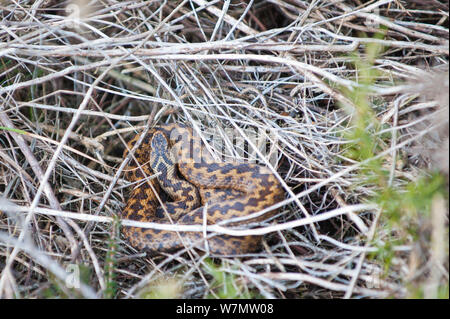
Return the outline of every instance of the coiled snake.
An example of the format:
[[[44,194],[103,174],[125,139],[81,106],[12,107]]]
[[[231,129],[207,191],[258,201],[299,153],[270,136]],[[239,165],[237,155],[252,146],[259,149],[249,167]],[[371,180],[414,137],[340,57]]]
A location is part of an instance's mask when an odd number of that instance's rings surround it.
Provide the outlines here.
[[[161,223],[174,223],[186,225],[202,225],[205,211],[208,225],[227,219],[244,216],[257,212],[282,200],[284,196],[284,191],[278,180],[268,168],[253,164],[222,163],[213,160],[202,146],[200,139],[194,138],[191,128],[180,124],[166,124],[150,129],[134,155],[138,163],[132,160],[126,170],[126,178],[133,182],[142,181],[131,193],[125,208],[122,212],[122,217],[131,220]],[[201,249],[205,247],[202,232],[179,232],[131,227],[122,227],[122,233],[133,247],[153,253],[174,251],[188,245]],[[260,236],[240,236],[218,235],[207,239],[210,252],[217,255],[231,255],[248,253],[257,250],[260,242]],[[165,210],[157,199],[149,183],[151,183],[158,194],[163,190],[171,200],[164,203]],[[265,219],[276,211],[272,211],[264,216],[245,221],[247,223]],[[137,136],[127,144],[130,150],[140,136]],[[156,179],[147,180],[143,178],[157,174]],[[123,156],[127,156],[127,149]],[[170,214],[170,220],[166,214]]]

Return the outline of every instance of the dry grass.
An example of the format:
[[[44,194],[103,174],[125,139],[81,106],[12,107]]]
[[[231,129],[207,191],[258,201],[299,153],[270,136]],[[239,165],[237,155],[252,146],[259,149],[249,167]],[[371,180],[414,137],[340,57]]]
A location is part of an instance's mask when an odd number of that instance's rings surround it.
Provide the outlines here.
[[[227,1],[90,1],[14,0],[0,2],[0,294],[3,298],[86,297],[132,298],[141,296],[201,298],[209,296],[284,298],[414,297],[410,287],[418,282],[425,285],[424,297],[435,297],[440,286],[448,289],[448,207],[445,196],[435,198],[430,219],[424,220],[426,239],[403,234],[402,229],[389,227],[379,204],[366,201],[378,191],[359,174],[365,163],[348,158],[345,151],[352,142],[343,137],[352,129],[352,111],[358,107],[343,91],[363,89],[350,54],[359,51],[364,58],[365,48],[375,43],[385,46],[382,54],[373,62],[379,76],[368,89],[374,114],[389,137],[378,154],[390,175],[389,185],[396,188],[418,179],[436,164],[448,179],[448,158],[441,153],[448,143],[448,102],[448,3],[436,0],[334,1],[307,0]],[[194,251],[150,258],[123,243],[114,226],[131,187],[122,177],[125,142],[149,125],[175,121],[192,125],[205,136],[215,155],[240,160],[247,157],[271,168],[287,192],[278,215],[253,229],[237,230],[219,225],[209,226],[209,231],[265,234],[262,252],[238,258],[213,259]],[[405,239],[400,244],[392,243],[392,257],[388,264],[373,256],[394,234]],[[83,281],[78,289],[69,289],[72,265],[78,265]],[[244,148],[230,140],[230,133],[249,142]],[[373,37],[380,26],[388,29],[383,40]],[[162,225],[169,229],[187,230],[189,226]],[[447,72],[445,77],[427,77],[437,71]],[[264,143],[250,139],[258,131]]]

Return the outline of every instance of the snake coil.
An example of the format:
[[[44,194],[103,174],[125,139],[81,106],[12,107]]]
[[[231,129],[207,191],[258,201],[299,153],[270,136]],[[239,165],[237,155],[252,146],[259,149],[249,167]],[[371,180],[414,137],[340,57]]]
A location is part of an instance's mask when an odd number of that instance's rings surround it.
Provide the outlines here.
[[[122,217],[127,219],[146,222],[165,223],[172,222],[183,225],[203,225],[205,207],[207,203],[206,216],[209,225],[228,219],[245,216],[262,210],[282,200],[285,192],[278,180],[268,168],[254,164],[221,163],[213,160],[204,149],[200,139],[194,137],[191,128],[180,124],[168,124],[150,129],[135,153],[136,162],[131,160],[126,170],[126,178],[132,182],[141,182],[132,192],[122,213]],[[189,245],[203,250],[205,245],[202,232],[180,232],[132,227],[122,227],[122,233],[132,246],[139,250],[145,250],[152,254],[177,250]],[[262,236],[240,236],[218,235],[208,239],[210,253],[217,255],[230,255],[243,254],[257,250]],[[150,183],[158,194],[165,193],[170,200],[163,203],[164,207],[159,203]],[[258,221],[276,213],[275,210],[255,219],[249,219],[246,223]],[[139,134],[128,145],[130,150],[139,138]],[[157,178],[143,182],[143,178],[157,174]],[[128,154],[125,150],[124,157]]]

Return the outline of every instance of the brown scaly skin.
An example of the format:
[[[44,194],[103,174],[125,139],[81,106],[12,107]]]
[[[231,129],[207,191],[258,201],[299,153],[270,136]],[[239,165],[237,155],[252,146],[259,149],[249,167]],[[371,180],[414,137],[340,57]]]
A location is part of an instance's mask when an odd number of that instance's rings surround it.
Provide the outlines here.
[[[159,174],[156,179],[140,183],[132,192],[125,208],[122,212],[122,218],[146,222],[171,223],[148,183],[152,184],[159,195],[161,187],[173,201],[164,204],[172,220],[178,224],[191,225],[203,225],[204,205],[208,203],[206,217],[209,225],[231,218],[245,216],[262,210],[284,199],[284,192],[280,183],[268,168],[253,164],[217,163],[203,150],[200,140],[193,137],[191,128],[178,124],[166,124],[150,130],[140,146],[135,152],[135,156],[145,174],[137,167],[137,163],[131,161],[127,168],[126,178],[132,182],[140,180],[155,173]],[[132,246],[139,250],[145,250],[152,254],[177,250],[184,247],[183,243],[201,249],[205,248],[202,232],[179,232],[131,227],[122,227],[122,233]],[[208,239],[209,251],[215,255],[231,255],[248,253],[259,249],[260,236],[238,236],[219,235]],[[277,211],[272,211],[258,218],[245,221],[247,223],[265,219]],[[137,135],[128,145],[130,150],[139,138]],[[124,157],[128,154],[125,150]]]

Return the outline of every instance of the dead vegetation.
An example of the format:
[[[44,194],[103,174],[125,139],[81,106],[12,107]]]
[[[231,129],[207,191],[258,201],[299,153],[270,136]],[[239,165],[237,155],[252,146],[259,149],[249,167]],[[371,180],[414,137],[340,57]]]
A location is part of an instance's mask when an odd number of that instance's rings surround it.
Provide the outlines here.
[[[379,202],[371,200],[381,190],[362,173],[369,160],[350,157],[347,152],[355,142],[346,138],[353,129],[358,103],[347,92],[367,92],[372,114],[382,128],[373,137],[380,150],[373,155],[381,160],[380,168],[388,174],[386,187],[399,189],[438,168],[448,185],[448,118],[448,2],[433,0],[326,1],[316,0],[217,1],[14,0],[0,2],[0,291],[2,298],[91,297],[131,298],[144,296],[196,298],[217,297],[312,298],[367,297],[371,298],[423,296],[430,297],[448,296],[448,195],[433,197],[431,208],[425,205],[423,211],[413,234],[403,227],[410,211],[401,210],[400,222],[393,225]],[[131,186],[122,176],[125,163],[122,155],[126,142],[150,125],[175,121],[188,124],[205,137],[216,156],[241,160],[253,160],[270,167],[282,182],[287,194],[277,217],[241,233],[265,233],[262,252],[242,257],[217,259],[192,251],[150,258],[121,241],[116,225]],[[374,43],[384,48],[369,67],[378,72],[375,79],[366,86],[353,56],[357,51],[363,61]],[[79,287],[71,288],[76,282],[78,271],[81,279]],[[210,231],[228,231],[212,225]],[[232,143],[239,138],[247,143]],[[375,36],[383,29],[384,37]]]

